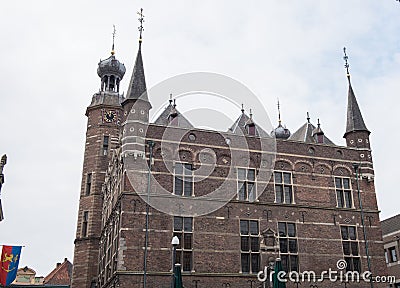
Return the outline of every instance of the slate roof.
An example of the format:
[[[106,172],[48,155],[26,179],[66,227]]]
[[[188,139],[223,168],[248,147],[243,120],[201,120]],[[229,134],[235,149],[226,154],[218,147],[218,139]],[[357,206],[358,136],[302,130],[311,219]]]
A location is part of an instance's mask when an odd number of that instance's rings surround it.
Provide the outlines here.
[[[349,85],[348,96],[347,117],[347,122],[345,135],[350,132],[359,131],[365,131],[369,132],[369,131],[366,126],[364,121],[359,107],[356,98],[350,81],[350,77],[348,77]]]
[[[140,42],[139,48],[134,66],[134,67],[125,101],[129,99],[141,99],[145,101],[149,102],[147,92],[143,63],[141,49],[141,44]]]
[[[316,142],[313,136],[313,132],[316,128],[317,129],[314,125],[307,121],[307,122],[289,137],[289,140],[302,141],[302,142],[311,143],[316,143]],[[325,134],[324,137],[324,144],[333,145],[335,145]]]
[[[242,113],[234,123],[228,130],[228,132],[231,132],[238,135],[246,135],[248,134],[245,127],[247,122],[250,120],[250,117],[243,112]],[[256,136],[270,138],[271,136],[255,123],[256,131]]]
[[[172,109],[175,109],[178,118],[177,121],[177,125],[178,127],[190,129],[194,127],[186,117],[185,118],[171,102],[156,120],[155,120],[154,124],[168,126],[169,122],[168,118]]]
[[[382,232],[383,236],[387,235],[387,234],[395,232],[400,231],[400,214],[399,214],[384,220],[382,221],[381,222]]]

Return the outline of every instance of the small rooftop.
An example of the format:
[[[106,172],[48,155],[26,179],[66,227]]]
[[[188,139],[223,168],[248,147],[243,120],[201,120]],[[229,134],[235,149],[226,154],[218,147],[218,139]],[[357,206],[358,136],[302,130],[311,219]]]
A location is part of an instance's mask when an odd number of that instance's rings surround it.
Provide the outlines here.
[[[382,231],[383,236],[396,232],[400,232],[400,214],[396,215],[381,221]]]

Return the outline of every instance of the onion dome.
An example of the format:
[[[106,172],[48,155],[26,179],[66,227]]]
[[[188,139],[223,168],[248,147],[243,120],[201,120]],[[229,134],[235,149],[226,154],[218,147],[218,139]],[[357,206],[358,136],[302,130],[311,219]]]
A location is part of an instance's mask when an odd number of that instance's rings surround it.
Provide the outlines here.
[[[279,139],[287,139],[291,136],[291,132],[285,127],[284,127],[279,123],[278,127],[271,131],[271,136],[276,138]]]
[[[114,27],[112,48],[111,52],[111,56],[104,60],[100,60],[98,64],[97,73],[101,80],[101,91],[106,91],[119,92],[119,86],[122,79],[126,71],[124,64],[117,60],[115,56],[114,44],[115,32],[115,27]]]
[[[280,104],[278,100],[278,127],[271,131],[271,136],[276,138],[279,139],[288,139],[291,135],[290,130],[285,127],[282,126],[281,116],[280,111]]]
[[[112,55],[108,58],[99,62],[97,72],[101,80],[101,91],[108,91],[119,92],[120,81],[121,81],[126,71],[124,64],[119,61],[115,58],[112,51]]]
[[[107,75],[111,76],[112,75],[116,76],[121,79],[122,79],[126,71],[126,69],[123,63],[116,59],[113,52],[112,51],[112,55],[108,58],[104,60],[102,60],[98,63],[98,67],[97,72],[99,77],[103,79],[103,76]]]

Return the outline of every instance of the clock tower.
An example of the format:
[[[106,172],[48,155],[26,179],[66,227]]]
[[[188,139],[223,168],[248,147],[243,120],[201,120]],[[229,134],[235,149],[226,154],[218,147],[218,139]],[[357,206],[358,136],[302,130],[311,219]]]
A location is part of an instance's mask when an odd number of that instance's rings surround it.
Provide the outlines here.
[[[88,118],[80,197],[74,255],[74,263],[72,281],[72,287],[77,288],[84,288],[95,287],[98,267],[99,244],[101,233],[102,209],[103,201],[102,190],[102,186],[105,180],[105,174],[111,158],[111,151],[119,146],[120,129],[121,119],[123,112],[121,104],[125,98],[120,93],[120,83],[126,71],[124,64],[118,61],[115,56],[113,44],[111,56],[104,60],[101,60],[98,64],[97,73],[101,80],[99,92],[95,93],[92,98],[91,104],[87,107],[86,114]]]

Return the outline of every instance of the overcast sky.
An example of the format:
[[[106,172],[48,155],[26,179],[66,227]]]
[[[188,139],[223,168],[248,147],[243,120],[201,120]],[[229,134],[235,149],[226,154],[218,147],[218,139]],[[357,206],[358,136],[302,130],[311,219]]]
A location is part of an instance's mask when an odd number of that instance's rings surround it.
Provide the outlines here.
[[[1,196],[6,220],[0,223],[0,244],[24,244],[20,265],[31,267],[44,277],[67,256],[72,262],[86,127],[85,110],[101,83],[96,72],[98,60],[110,56],[112,25],[117,25],[116,56],[128,69],[121,86],[126,92],[138,46],[137,11],[143,6],[145,17],[143,55],[147,84],[150,87],[169,77],[187,72],[204,71],[219,73],[236,79],[252,90],[262,101],[274,124],[277,122],[276,101],[280,98],[283,122],[294,133],[306,120],[306,112],[309,111],[313,122],[319,117],[326,135],[337,144],[344,145],[347,93],[347,82],[343,65],[343,46],[347,46],[353,86],[367,126],[370,131],[376,177],[375,183],[382,220],[398,213],[399,189],[396,183],[399,154],[398,114],[400,83],[400,3],[393,0],[364,0],[240,1],[83,1],[23,0],[3,2],[0,12],[0,53],[1,57],[0,74],[0,154],[7,153],[8,162],[4,170],[6,180]]]

